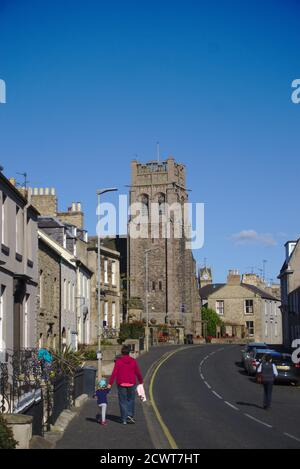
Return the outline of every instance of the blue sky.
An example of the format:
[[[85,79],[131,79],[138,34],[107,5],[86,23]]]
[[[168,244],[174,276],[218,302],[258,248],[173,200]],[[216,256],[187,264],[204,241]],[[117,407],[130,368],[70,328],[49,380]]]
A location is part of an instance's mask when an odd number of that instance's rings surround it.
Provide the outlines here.
[[[194,254],[200,265],[205,257],[213,269],[215,281],[223,281],[229,268],[238,268],[242,271],[261,268],[263,259],[267,260],[267,278],[276,278],[283,261],[285,240],[299,236],[300,226],[298,214],[300,106],[291,102],[291,82],[300,76],[299,2],[290,0],[242,1],[159,1],[43,0],[0,0],[0,76],[7,84],[7,103],[0,106],[0,160],[8,177],[27,170],[31,186],[57,187],[60,209],[66,208],[73,200],[82,202],[86,216],[86,226],[91,233],[95,233],[95,191],[98,186],[116,186],[125,194],[130,180],[130,160],[136,157],[142,161],[156,158],[156,140],[160,142],[162,158],[172,155],[187,166],[188,186],[191,190],[190,201],[206,203],[205,246]],[[111,194],[105,200],[115,200]]]

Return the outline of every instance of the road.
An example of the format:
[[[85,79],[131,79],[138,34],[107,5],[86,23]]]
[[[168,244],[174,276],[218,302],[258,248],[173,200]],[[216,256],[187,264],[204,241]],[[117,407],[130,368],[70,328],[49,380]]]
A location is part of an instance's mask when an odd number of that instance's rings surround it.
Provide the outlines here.
[[[276,385],[274,389],[272,409],[265,411],[262,407],[262,387],[244,373],[239,364],[241,346],[206,345],[208,346],[192,346],[175,354],[161,366],[157,373],[153,387],[154,398],[160,414],[176,443],[179,449],[265,449],[269,448],[284,449],[300,448],[300,388],[284,385]]]

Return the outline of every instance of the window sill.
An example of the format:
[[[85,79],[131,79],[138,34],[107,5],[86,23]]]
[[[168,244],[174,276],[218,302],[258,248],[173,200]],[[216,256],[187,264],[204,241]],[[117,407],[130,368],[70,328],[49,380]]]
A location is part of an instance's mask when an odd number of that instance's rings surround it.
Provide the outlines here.
[[[4,244],[2,242],[1,247],[1,249],[2,253],[8,256],[9,256],[10,252],[10,248]]]

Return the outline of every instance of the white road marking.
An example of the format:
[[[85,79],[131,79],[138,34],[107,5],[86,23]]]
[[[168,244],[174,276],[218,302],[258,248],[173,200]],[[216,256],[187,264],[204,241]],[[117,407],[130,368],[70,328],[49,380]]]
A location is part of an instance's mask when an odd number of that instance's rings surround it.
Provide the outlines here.
[[[239,408],[238,408],[232,404],[226,401],[225,400],[225,404],[232,408],[233,409],[237,411],[239,411]]]
[[[273,428],[272,426],[248,414],[244,414],[245,416],[254,421],[258,423],[267,427],[268,428]]]
[[[224,350],[224,348],[222,348],[212,353],[204,358],[201,363],[199,367],[199,371],[200,375],[208,389],[212,390],[212,388],[209,384],[205,379],[202,373],[202,367],[205,361],[206,361],[210,358],[209,357],[215,354]],[[244,413],[245,416],[250,419],[270,429],[273,429],[273,426],[266,423],[254,417],[249,414]],[[283,433],[283,435],[291,439],[300,443],[300,439],[288,433]],[[237,411],[241,410],[229,402],[228,401],[224,401],[225,404],[231,408],[236,411]],[[218,399],[223,400],[223,397],[219,395],[216,391],[212,391],[212,392]]]
[[[284,433],[284,435],[298,442],[300,442],[300,439],[299,439],[296,437],[290,434],[286,433]]]
[[[218,399],[223,400],[223,397],[219,395],[216,391],[212,391],[212,392]]]

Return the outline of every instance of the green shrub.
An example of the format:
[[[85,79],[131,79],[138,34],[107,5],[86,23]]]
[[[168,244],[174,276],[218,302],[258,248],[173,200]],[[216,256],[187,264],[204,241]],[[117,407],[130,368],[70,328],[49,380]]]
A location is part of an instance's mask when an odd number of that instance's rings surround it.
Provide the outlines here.
[[[143,322],[137,321],[136,322],[128,323],[122,323],[120,327],[119,341],[122,343],[123,342],[128,339],[138,339],[142,337],[144,337],[144,328],[145,326]]]
[[[206,332],[206,338],[211,338],[209,339],[216,337],[217,331],[217,326],[221,326],[223,324],[221,319],[215,310],[204,307],[203,307],[201,311],[202,315],[202,321],[206,321],[207,325]]]
[[[101,344],[103,346],[109,346],[113,345],[112,342],[106,339],[102,339]]]
[[[14,439],[12,430],[11,429],[7,424],[5,420],[1,414],[0,415],[0,449],[15,449],[17,444],[17,443]]]
[[[97,354],[95,350],[88,350],[83,353],[83,356],[86,361],[87,360],[97,360]]]

